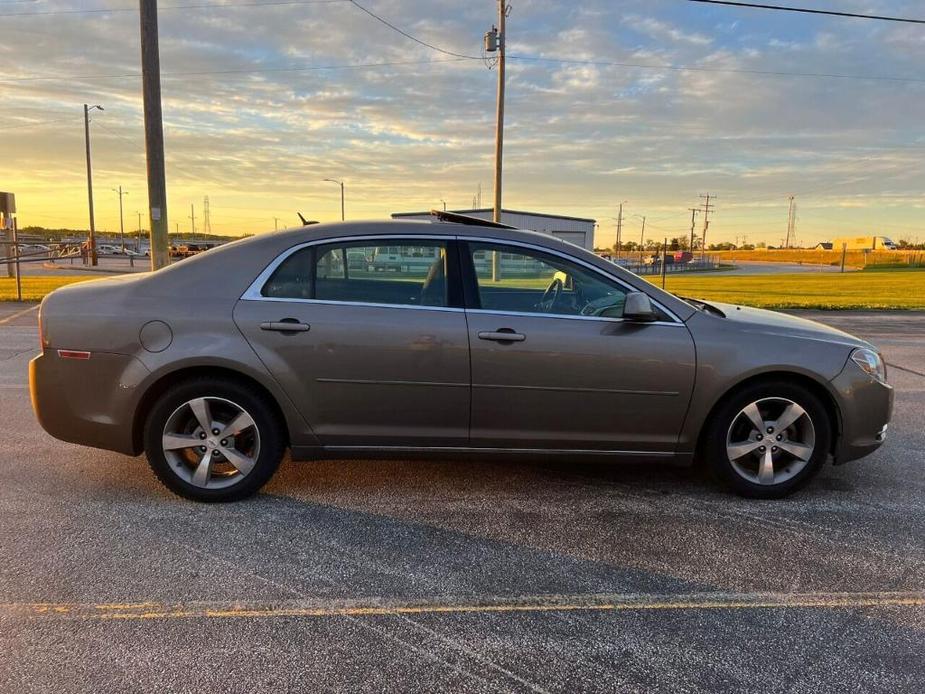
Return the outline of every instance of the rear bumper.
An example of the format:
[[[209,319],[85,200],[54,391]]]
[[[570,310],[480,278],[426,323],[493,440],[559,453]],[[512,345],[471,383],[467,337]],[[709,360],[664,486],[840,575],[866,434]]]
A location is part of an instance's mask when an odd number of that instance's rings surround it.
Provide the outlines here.
[[[890,385],[877,381],[860,370],[850,359],[844,369],[831,383],[839,395],[840,404],[841,426],[840,437],[834,453],[835,463],[840,464],[863,457],[875,451],[884,443],[892,414],[894,398],[894,390]]]
[[[133,433],[134,413],[138,398],[137,387],[148,374],[146,367],[137,359],[126,355],[94,352],[87,360],[61,358],[55,349],[47,349],[44,353],[31,360],[29,366],[29,378],[32,406],[40,425],[52,436],[63,441],[114,451],[129,455],[136,455]]]

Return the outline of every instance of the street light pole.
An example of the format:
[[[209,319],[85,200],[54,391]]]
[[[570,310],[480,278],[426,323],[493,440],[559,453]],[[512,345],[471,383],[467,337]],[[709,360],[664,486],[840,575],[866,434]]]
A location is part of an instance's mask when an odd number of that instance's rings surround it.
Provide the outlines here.
[[[88,192],[89,214],[90,229],[88,254],[92,265],[96,266],[98,262],[96,247],[94,208],[93,199],[92,176],[91,153],[89,127],[89,111],[95,109],[103,111],[103,107],[99,105],[90,106],[84,103],[85,137],[86,163]]]
[[[128,194],[128,191],[123,192],[121,184],[118,189],[111,189],[115,192],[117,192],[119,199],[120,229],[121,248],[123,255],[125,252],[124,222],[123,219],[123,196]]]
[[[338,180],[330,178],[327,178],[323,181],[334,183],[340,185],[341,201],[341,218],[343,222],[345,219],[345,186],[343,180]]]

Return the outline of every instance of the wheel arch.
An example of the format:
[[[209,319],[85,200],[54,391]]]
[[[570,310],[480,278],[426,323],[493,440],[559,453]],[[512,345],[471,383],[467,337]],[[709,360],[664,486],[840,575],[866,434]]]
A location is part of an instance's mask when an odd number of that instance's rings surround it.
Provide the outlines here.
[[[147,416],[157,399],[173,385],[191,378],[211,377],[235,382],[253,389],[262,395],[273,409],[282,424],[286,439],[284,445],[289,446],[291,442],[291,425],[276,396],[265,386],[253,377],[232,368],[221,366],[194,365],[182,367],[160,376],[146,388],[135,409],[132,430],[132,444],[136,454],[140,454],[144,449],[143,438],[144,426]]]
[[[825,407],[832,429],[832,433],[829,453],[834,454],[842,431],[841,411],[833,394],[825,384],[813,377],[801,372],[784,370],[775,370],[751,375],[729,387],[715,399],[710,408],[708,413],[699,424],[695,453],[696,457],[701,457],[708,427],[720,406],[728,399],[741,390],[764,382],[787,381],[798,384],[805,387],[818,397]]]

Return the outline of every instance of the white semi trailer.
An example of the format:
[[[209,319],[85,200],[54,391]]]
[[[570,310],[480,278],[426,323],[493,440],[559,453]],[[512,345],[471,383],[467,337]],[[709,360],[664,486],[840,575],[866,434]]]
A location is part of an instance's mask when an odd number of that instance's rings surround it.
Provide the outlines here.
[[[832,246],[834,250],[840,250],[844,247],[848,250],[896,250],[897,246],[890,238],[883,236],[866,236],[862,237],[844,237],[835,239]]]

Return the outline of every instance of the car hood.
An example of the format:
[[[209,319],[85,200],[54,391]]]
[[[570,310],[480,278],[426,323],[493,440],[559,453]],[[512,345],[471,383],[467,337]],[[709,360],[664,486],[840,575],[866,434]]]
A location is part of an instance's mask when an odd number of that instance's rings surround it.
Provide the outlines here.
[[[725,314],[725,319],[721,319],[740,326],[744,330],[751,332],[781,335],[826,341],[853,347],[861,347],[876,349],[872,344],[851,334],[818,322],[774,311],[713,301],[709,301],[708,305],[715,307]]]

